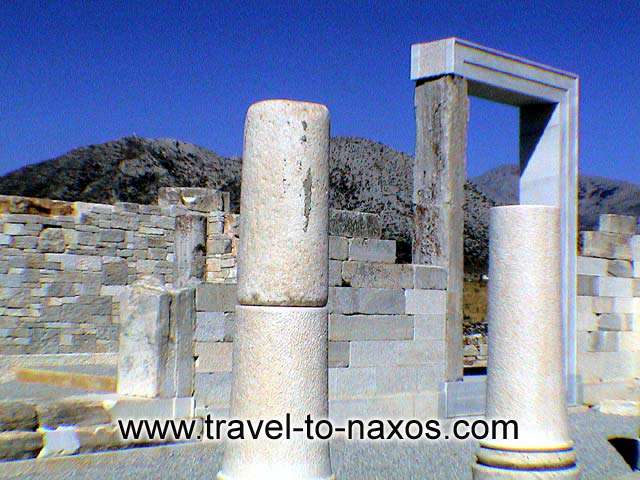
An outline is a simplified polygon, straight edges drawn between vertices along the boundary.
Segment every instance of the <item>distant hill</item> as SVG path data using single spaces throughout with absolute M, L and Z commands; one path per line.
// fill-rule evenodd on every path
M 640 216 L 640 186 L 628 182 L 595 176 L 580 175 L 579 180 L 579 217 L 581 230 L 590 230 L 597 227 L 599 213 L 623 214 Z M 495 168 L 477 177 L 471 179 L 479 191 L 499 205 L 517 204 L 519 171 L 518 167 L 514 165 L 504 165 Z
M 119 201 L 155 204 L 159 187 L 166 186 L 194 186 L 215 188 L 230 192 L 232 209 L 238 211 L 239 205 L 241 159 L 223 157 L 202 147 L 172 139 L 152 139 L 137 137 L 126 137 L 121 139 L 76 149 L 56 158 L 19 169 L 0 178 L 0 193 L 5 194 L 76 201 L 111 203 Z M 357 210 L 378 213 L 382 216 L 385 237 L 399 240 L 398 254 L 402 261 L 409 261 L 411 240 L 412 157 L 382 144 L 367 139 L 351 137 L 337 137 L 331 139 L 330 162 L 330 204 L 332 208 Z M 468 272 L 482 272 L 486 267 L 488 209 L 494 204 L 467 182 L 465 190 L 465 259 Z

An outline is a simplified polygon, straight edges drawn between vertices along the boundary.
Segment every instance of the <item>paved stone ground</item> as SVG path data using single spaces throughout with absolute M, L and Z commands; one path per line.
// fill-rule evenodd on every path
M 220 443 L 194 443 L 174 446 L 154 447 L 62 458 L 4 463 L 0 469 L 0 479 L 25 479 L 70 480 L 88 478 L 97 479 L 123 479 L 160 478 L 183 479 L 213 478 L 220 465 L 222 450 Z M 333 441 L 332 446 L 332 459 L 337 477 L 341 480 L 372 479 L 471 479 L 470 468 L 475 447 L 475 442 L 357 442 Z M 640 426 L 640 418 L 603 415 L 593 411 L 575 413 L 570 416 L 573 436 L 577 443 L 578 459 L 583 471 L 582 480 L 591 480 L 613 478 L 635 478 L 630 469 L 606 439 L 610 436 L 635 436 Z

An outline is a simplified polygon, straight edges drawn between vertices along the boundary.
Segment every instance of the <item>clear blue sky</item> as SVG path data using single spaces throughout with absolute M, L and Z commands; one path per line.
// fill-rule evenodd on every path
M 357 1 L 279 2 L 259 1 L 225 2 L 101 1 L 93 2 L 8 0 L 0 2 L 0 173 L 62 154 L 75 147 L 105 141 L 134 133 L 148 137 L 171 137 L 201 145 L 225 155 L 240 155 L 245 109 L 254 101 L 274 96 L 318 101 L 330 106 L 333 134 L 370 137 L 410 154 L 414 150 L 413 88 L 409 78 L 410 44 L 454 35 L 580 74 L 581 80 L 581 171 L 640 182 L 640 9 L 638 1 L 512 1 L 367 2 Z M 517 111 L 474 99 L 472 107 L 468 174 L 474 175 L 496 165 L 517 162 Z

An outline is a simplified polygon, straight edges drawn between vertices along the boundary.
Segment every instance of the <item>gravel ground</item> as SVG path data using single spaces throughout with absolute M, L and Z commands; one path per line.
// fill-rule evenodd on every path
M 43 460 L 33 460 L 5 463 L 0 469 L 0 478 L 66 480 L 89 478 L 94 479 L 134 479 L 161 478 L 182 479 L 213 478 L 220 465 L 222 450 L 220 443 L 199 443 L 174 446 L 152 447 L 122 451 Z M 362 479 L 471 479 L 470 467 L 476 445 L 472 442 L 348 442 L 339 439 L 331 444 L 332 460 L 337 478 L 341 480 Z M 630 469 L 606 439 L 611 436 L 636 437 L 640 424 L 640 418 L 605 415 L 592 411 L 570 414 L 573 437 L 577 444 L 578 460 L 583 472 L 582 479 L 587 480 L 614 478 L 633 478 Z

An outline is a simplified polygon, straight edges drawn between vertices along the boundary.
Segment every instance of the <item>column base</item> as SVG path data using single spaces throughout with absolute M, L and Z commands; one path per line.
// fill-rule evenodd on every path
M 580 477 L 580 472 L 579 468 L 575 466 L 557 470 L 516 470 L 498 467 L 494 467 L 478 464 L 474 464 L 472 467 L 473 480 L 533 480 L 537 479 L 544 480 L 576 480 Z
M 281 472 L 275 473 L 265 471 L 261 475 L 255 476 L 243 477 L 245 476 L 238 477 L 234 477 L 226 475 L 222 472 L 218 472 L 216 476 L 216 480 L 261 480 L 270 480 L 274 479 L 281 480 L 288 480 L 289 478 L 292 480 L 337 480 L 334 474 L 328 477 L 315 477 L 301 478 L 298 473 L 294 472 L 289 476 Z

